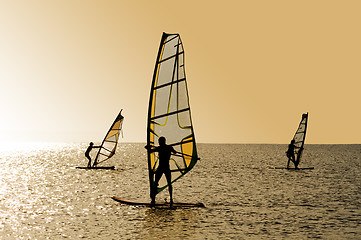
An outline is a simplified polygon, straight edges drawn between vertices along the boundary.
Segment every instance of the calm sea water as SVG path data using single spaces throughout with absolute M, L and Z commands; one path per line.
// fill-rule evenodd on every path
M 110 198 L 114 195 L 131 200 L 149 201 L 149 190 L 146 158 L 144 144 L 120 144 L 117 155 L 105 165 L 116 165 L 117 170 L 79 170 L 74 167 L 87 165 L 84 155 L 87 144 L 60 144 L 56 145 L 31 145 L 21 150 L 2 151 L 0 155 L 0 239 L 7 239 L 258 239 L 361 239 L 361 145 L 306 145 L 304 155 L 300 167 L 314 167 L 314 170 L 292 171 L 273 169 L 286 165 L 285 151 L 288 145 L 253 145 L 199 144 L 199 155 L 201 159 L 191 172 L 174 184 L 174 201 L 191 202 L 203 202 L 207 208 L 191 208 L 159 209 L 121 205 Z M 168 198 L 168 191 L 163 191 L 157 199 Z

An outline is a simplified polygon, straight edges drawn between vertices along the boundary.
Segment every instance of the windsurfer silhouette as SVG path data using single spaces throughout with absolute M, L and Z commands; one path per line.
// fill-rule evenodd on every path
M 288 150 L 286 152 L 287 158 L 288 156 L 287 169 L 289 169 L 289 164 L 291 160 L 294 164 L 296 169 L 298 168 L 297 166 L 298 164 L 296 162 L 294 152 L 295 145 L 293 144 L 295 144 L 295 140 L 293 138 L 288 146 Z
M 90 169 L 91 165 L 91 159 L 90 155 L 89 155 L 92 149 L 95 148 L 100 148 L 100 146 L 94 146 L 93 142 L 90 142 L 88 147 L 85 153 L 86 159 L 87 157 L 89 161 L 88 162 L 87 168 L 88 166 Z
M 155 173 L 155 180 L 151 190 L 151 204 L 154 205 L 155 203 L 155 196 L 156 198 L 158 184 L 161 177 L 164 174 L 166 178 L 168 184 L 168 188 L 170 197 L 170 204 L 172 205 L 173 203 L 172 192 L 171 173 L 169 165 L 170 158 L 172 153 L 177 153 L 172 146 L 167 145 L 166 143 L 166 139 L 165 137 L 161 137 L 158 139 L 159 145 L 158 147 L 152 147 L 148 145 L 144 147 L 150 152 L 158 152 L 159 154 L 159 164 L 157 169 Z

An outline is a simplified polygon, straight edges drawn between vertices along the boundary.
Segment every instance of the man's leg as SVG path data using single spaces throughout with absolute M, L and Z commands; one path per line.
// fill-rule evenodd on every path
M 164 172 L 159 171 L 159 169 L 158 169 L 155 174 L 155 180 L 153 184 L 151 192 L 151 196 L 152 202 L 150 203 L 155 204 L 155 198 L 157 193 L 157 189 L 159 181 L 163 173 Z
M 88 162 L 88 167 L 91 167 L 91 159 L 89 155 L 85 156 L 87 157 L 89 161 Z
M 291 158 L 289 156 L 287 164 L 287 169 L 289 169 L 289 165 Z
M 294 166 L 295 164 L 295 169 L 298 169 L 298 165 L 299 163 L 298 158 L 296 161 L 295 159 Z
M 294 154 L 292 157 L 292 161 L 295 167 L 295 169 L 297 169 L 297 165 L 298 165 L 296 162 Z
M 172 189 L 171 176 L 171 172 L 169 171 L 168 170 L 165 174 L 167 180 L 169 193 L 170 197 L 170 203 L 173 204 Z

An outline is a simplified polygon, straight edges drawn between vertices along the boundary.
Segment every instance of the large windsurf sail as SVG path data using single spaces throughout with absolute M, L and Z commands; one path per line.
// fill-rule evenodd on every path
M 112 157 L 115 153 L 117 145 L 121 130 L 122 130 L 122 125 L 124 118 L 121 114 L 122 110 L 121 110 L 114 121 L 104 139 L 96 155 L 96 157 L 93 164 L 93 167 L 95 167 L 99 164 L 107 160 Z
M 308 113 L 304 113 L 303 115 L 302 113 L 302 118 L 297 130 L 293 138 L 294 142 L 294 149 L 296 166 L 298 165 L 301 159 L 304 148 L 304 145 L 306 134 L 308 119 Z
M 166 143 L 174 148 L 179 154 L 171 156 L 170 163 L 170 167 L 172 175 L 172 182 L 174 182 L 191 170 L 196 163 L 198 159 L 194 134 L 191 118 L 188 93 L 186 81 L 184 61 L 184 49 L 179 34 L 169 34 L 163 33 L 156 62 L 151 88 L 148 112 L 147 137 L 147 145 L 153 147 L 158 144 L 158 139 L 162 136 L 166 138 Z M 148 163 L 149 177 L 151 192 L 154 181 L 154 175 L 158 165 L 158 153 L 148 151 Z M 164 174 L 159 183 L 156 194 L 168 187 Z

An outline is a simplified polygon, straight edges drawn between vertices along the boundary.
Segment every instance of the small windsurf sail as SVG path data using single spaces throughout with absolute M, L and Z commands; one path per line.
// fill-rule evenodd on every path
M 304 148 L 304 145 L 306 134 L 308 119 L 308 113 L 303 113 L 302 116 L 301 122 L 300 122 L 297 130 L 293 138 L 294 142 L 294 150 L 296 166 L 299 164 L 301 159 Z
M 96 155 L 93 165 L 93 167 L 95 167 L 99 164 L 107 160 L 113 156 L 115 154 L 117 145 L 121 130 L 122 130 L 122 125 L 124 118 L 121 114 L 122 110 L 121 110 L 114 121 L 104 139 L 100 146 L 100 147 Z
M 163 33 L 155 66 L 151 88 L 148 112 L 147 135 L 147 145 L 153 147 L 158 144 L 158 139 L 162 136 L 166 138 L 166 143 L 174 148 L 179 154 L 171 156 L 170 163 L 170 167 L 172 175 L 172 182 L 174 182 L 191 170 L 198 160 L 195 137 L 192 122 L 185 72 L 183 45 L 179 34 L 171 34 Z M 154 181 L 154 175 L 158 165 L 158 153 L 148 151 L 148 163 L 149 177 L 151 192 Z M 159 182 L 158 188 L 155 195 L 167 187 L 167 183 L 164 174 Z

